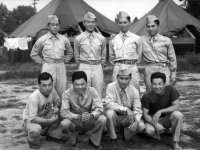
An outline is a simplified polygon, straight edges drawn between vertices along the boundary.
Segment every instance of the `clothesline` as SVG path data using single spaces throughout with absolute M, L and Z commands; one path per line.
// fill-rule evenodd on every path
M 21 50 L 28 50 L 28 41 L 29 43 L 32 39 L 32 37 L 23 37 L 21 38 L 4 38 L 5 40 L 4 45 L 8 50 L 12 49 L 13 50 L 17 50 L 19 48 Z

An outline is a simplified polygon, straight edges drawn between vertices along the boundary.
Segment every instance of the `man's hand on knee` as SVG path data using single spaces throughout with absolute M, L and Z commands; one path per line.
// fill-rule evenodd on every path
M 139 123 L 140 122 L 136 121 L 132 123 L 131 123 L 128 128 L 128 129 L 130 132 L 134 132 L 137 131 L 139 124 Z
M 165 129 L 161 124 L 157 123 L 158 124 L 152 125 L 154 126 L 156 131 L 160 134 L 164 133 Z
M 88 121 L 94 118 L 94 115 L 90 113 L 86 112 L 85 111 L 82 115 L 82 121 Z

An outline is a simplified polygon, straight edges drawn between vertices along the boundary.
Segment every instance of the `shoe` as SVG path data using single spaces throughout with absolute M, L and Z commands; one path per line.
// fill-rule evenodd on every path
M 27 138 L 29 146 L 31 149 L 39 149 L 40 147 L 40 145 L 35 145 L 37 144 L 31 143 Z
M 118 146 L 117 139 L 110 139 L 110 143 L 112 146 L 112 150 L 118 150 Z
M 48 135 L 47 134 L 46 139 L 47 141 L 51 142 L 52 141 L 57 143 L 62 144 L 66 143 L 66 140 L 61 138 L 62 139 L 59 139 L 52 137 Z
M 159 133 L 155 133 L 154 135 L 151 135 L 152 138 L 156 140 L 159 140 L 160 142 L 161 138 Z
M 94 148 L 98 150 L 103 150 L 103 148 L 100 144 L 100 146 L 96 146 L 89 138 L 89 145 Z

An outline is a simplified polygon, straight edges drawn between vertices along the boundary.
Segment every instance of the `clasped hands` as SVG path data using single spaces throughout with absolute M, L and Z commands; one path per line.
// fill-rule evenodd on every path
M 84 114 L 79 114 L 77 118 L 77 119 L 82 121 L 86 121 L 90 120 L 94 118 L 94 115 L 90 113 L 86 112 L 82 113 Z

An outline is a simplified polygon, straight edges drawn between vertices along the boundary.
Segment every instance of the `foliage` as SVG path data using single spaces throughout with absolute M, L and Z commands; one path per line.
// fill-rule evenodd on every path
M 12 31 L 17 27 L 23 23 L 27 20 L 32 16 L 34 15 L 34 8 L 31 6 L 18 6 L 18 7 L 13 9 L 13 11 L 9 11 L 6 6 L 2 2 L 0 5 L 0 28 L 7 33 L 10 33 Z
M 200 63 L 200 54 L 196 54 L 193 52 L 189 52 L 191 53 L 188 53 L 183 56 L 178 56 L 177 59 L 177 65 L 178 71 L 185 71 L 196 72 L 200 72 L 200 67 L 199 69 Z
M 181 6 L 189 13 L 195 17 L 199 19 L 200 19 L 200 1 L 198 0 L 178 0 L 182 2 L 183 2 Z

